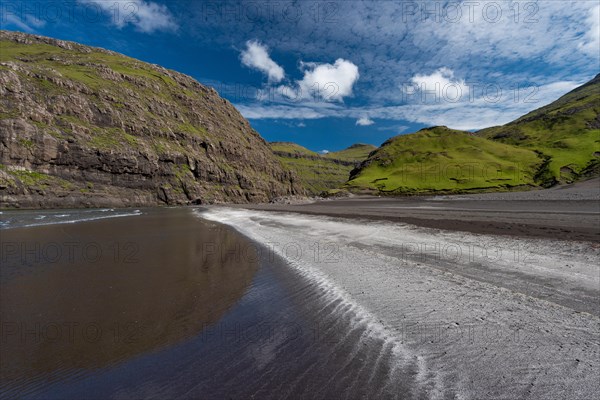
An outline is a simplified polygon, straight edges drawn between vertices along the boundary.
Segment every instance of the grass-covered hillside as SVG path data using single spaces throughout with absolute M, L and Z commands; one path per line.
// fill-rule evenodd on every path
M 428 128 L 415 133 L 395 137 L 387 141 L 354 171 L 346 187 L 353 191 L 388 194 L 484 191 L 491 191 L 545 187 L 560 183 L 568 183 L 600 173 L 600 74 L 594 79 L 553 102 L 503 126 L 488 128 L 475 133 L 452 130 L 445 127 Z
M 366 160 L 370 153 L 376 150 L 378 147 L 368 144 L 354 144 L 346 149 L 335 152 L 330 152 L 324 155 L 324 157 L 333 159 L 349 161 L 354 163 L 359 162 Z
M 518 186 L 533 185 L 536 172 L 542 162 L 532 150 L 524 149 L 478 137 L 468 132 L 453 130 L 446 127 L 433 127 L 411 134 L 397 136 L 387 141 L 354 171 L 346 187 L 354 191 L 379 192 L 391 194 L 403 194 L 437 192 L 454 192 L 484 190 L 504 190 Z
M 575 181 L 579 178 L 600 173 L 600 75 L 597 75 L 594 79 L 570 92 L 548 105 L 533 111 L 516 120 L 505 125 L 482 130 L 477 133 L 481 137 L 535 151 L 546 161 L 538 176 L 538 183 L 544 186 Z
M 348 180 L 351 170 L 357 166 L 361 161 L 365 160 L 370 152 L 376 149 L 375 146 L 364 144 L 355 144 L 344 150 L 336 152 L 331 152 L 324 155 L 314 152 L 294 143 L 286 142 L 272 142 L 271 147 L 275 154 L 285 166 L 295 172 L 304 187 L 312 194 L 317 194 L 339 188 Z

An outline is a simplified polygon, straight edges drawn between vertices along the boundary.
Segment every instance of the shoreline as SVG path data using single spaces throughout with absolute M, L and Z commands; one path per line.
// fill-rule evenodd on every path
M 403 223 L 424 228 L 488 235 L 553 239 L 558 239 L 570 241 L 589 242 L 596 243 L 600 241 L 600 231 L 593 227 L 570 226 L 566 227 L 498 221 L 494 220 L 462 220 L 442 218 L 435 218 L 388 215 L 378 215 L 363 213 L 340 212 L 331 210 L 311 210 L 307 207 L 303 209 L 293 207 L 249 206 L 228 205 L 222 207 L 240 208 L 259 211 L 267 211 L 277 213 L 295 213 L 301 215 L 322 216 L 345 219 L 355 221 Z M 530 220 L 536 216 L 529 216 Z
M 330 287 L 331 294 L 346 293 L 350 302 L 366 312 L 367 319 L 381 323 L 386 340 L 400 343 L 399 351 L 404 352 L 419 365 L 418 387 L 428 388 L 428 397 L 501 398 L 587 399 L 599 390 L 600 375 L 598 331 L 598 267 L 599 249 L 585 243 L 553 239 L 477 235 L 455 231 L 437 231 L 426 228 L 383 222 L 364 224 L 361 220 L 278 212 L 215 207 L 207 210 L 205 217 L 234 227 L 251 240 L 278 246 L 287 262 L 318 285 Z M 352 307 L 342 307 L 343 313 L 357 313 Z
M 433 229 L 491 235 L 569 240 L 583 242 L 600 242 L 600 178 L 591 178 L 574 184 L 557 186 L 547 189 L 523 191 L 443 195 L 377 196 L 355 196 L 340 198 L 314 200 L 289 204 L 273 203 L 232 203 L 214 204 L 110 207 L 106 206 L 74 208 L 0 208 L 0 214 L 8 215 L 21 212 L 43 212 L 97 210 L 109 208 L 114 210 L 157 209 L 172 208 L 221 207 L 322 216 L 369 221 L 403 223 Z
M 101 353 L 95 343 L 82 342 L 79 330 L 76 351 L 61 353 L 68 344 L 60 341 L 38 352 L 29 339 L 28 346 L 3 347 L 3 355 L 18 361 L 34 355 L 50 367 L 61 358 L 72 367 L 89 367 L 81 355 L 90 355 L 97 365 L 110 367 L 107 373 L 90 375 L 79 383 L 56 383 L 69 399 L 90 385 L 108 397 L 121 389 L 133 395 L 142 393 L 148 375 L 164 383 L 168 394 L 198 394 L 207 387 L 222 398 L 231 393 L 267 395 L 284 381 L 296 392 L 311 398 L 330 398 L 333 393 L 346 393 L 349 398 L 373 397 L 373 391 L 391 396 L 399 391 L 420 398 L 519 398 L 530 392 L 530 398 L 559 399 L 586 399 L 599 390 L 600 346 L 598 339 L 598 261 L 600 249 L 587 243 L 546 238 L 481 235 L 378 221 L 253 210 L 236 207 L 198 207 L 156 210 L 141 217 L 8 230 L 10 241 L 15 242 L 39 242 L 42 255 L 56 242 L 71 246 L 73 237 L 78 237 L 74 260 L 63 250 L 64 267 L 53 262 L 36 271 L 18 266 L 21 253 L 13 253 L 15 269 L 3 269 L 2 309 L 3 322 L 19 322 L 27 314 L 26 326 L 62 326 L 65 321 L 77 321 L 83 328 L 97 323 L 104 333 Z M 114 323 L 124 327 L 132 320 L 145 327 L 134 342 L 111 344 Z M 228 393 L 213 385 L 213 370 L 203 369 L 209 358 L 219 365 L 221 382 L 234 382 Z M 90 243 L 102 244 L 103 258 L 96 264 L 85 251 Z M 277 335 L 253 336 L 265 322 Z M 135 376 L 134 382 L 113 383 L 112 377 Z M 206 261 L 220 256 L 221 262 L 207 268 Z M 266 261 L 270 266 L 263 269 L 252 260 Z M 114 253 L 113 240 L 121 244 L 119 253 Z M 9 353 L 20 348 L 30 356 Z M 138 243 L 134 255 L 128 243 Z M 9 338 L 17 342 L 20 336 L 13 332 Z M 53 296 L 54 291 L 75 296 Z M 186 372 L 173 374 L 181 365 Z M 246 386 L 264 380 L 265 385 Z M 35 303 L 26 302 L 35 293 Z M 327 371 L 337 371 L 328 379 Z
M 146 398 L 148 386 L 160 386 L 160 397 L 171 398 L 280 398 L 282 393 L 302 398 L 331 398 L 342 392 L 351 398 L 395 397 L 395 393 L 416 393 L 425 398 L 427 391 L 411 372 L 420 370 L 415 360 L 398 353 L 395 337 L 357 312 L 360 307 L 339 295 L 339 289 L 318 285 L 276 251 L 233 227 L 204 218 L 192 209 L 153 210 L 140 217 L 10 229 L 2 237 L 5 245 L 29 243 L 34 251 L 23 252 L 22 246 L 10 247 L 0 270 L 1 316 L 7 344 L 2 349 L 0 396 L 80 398 L 91 392 L 102 398 L 127 397 Z M 43 383 L 50 371 L 55 374 L 53 381 Z M 58 255 L 47 250 L 59 249 Z
M 586 242 L 600 242 L 600 177 L 570 185 L 548 189 L 524 192 L 491 193 L 445 196 L 377 197 L 353 197 L 319 201 L 303 204 L 261 204 L 227 205 L 226 207 L 254 210 L 343 218 L 353 220 L 383 221 L 408 224 L 427 228 L 490 235 L 568 240 Z

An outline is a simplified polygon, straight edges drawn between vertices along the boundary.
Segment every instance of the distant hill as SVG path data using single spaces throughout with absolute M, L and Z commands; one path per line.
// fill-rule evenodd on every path
M 506 125 L 484 129 L 475 133 L 454 130 L 443 127 L 426 128 L 415 133 L 398 136 L 387 141 L 356 169 L 352 171 L 350 181 L 344 186 L 352 191 L 387 194 L 488 191 L 493 191 L 547 187 L 559 183 L 569 183 L 583 178 L 600 174 L 600 74 L 592 80 L 548 105 L 533 111 Z
M 298 144 L 291 142 L 270 142 L 269 144 L 272 150 L 276 153 L 281 153 L 289 155 L 290 157 L 294 156 L 298 156 L 319 157 L 318 153 L 310 150 Z
M 589 82 L 575 89 L 549 104 L 531 112 L 506 125 L 489 128 L 479 131 L 476 135 L 496 141 L 536 151 L 544 161 L 536 180 L 541 186 L 550 186 L 557 183 L 568 183 L 585 176 L 598 175 L 600 171 L 600 74 Z
M 295 172 L 301 183 L 311 194 L 316 195 L 341 187 L 349 178 L 350 171 L 356 167 L 362 161 L 367 158 L 368 154 L 377 148 L 375 146 L 366 144 L 355 144 L 346 149 L 336 152 L 332 152 L 322 155 L 305 148 L 297 144 L 288 142 L 273 142 L 269 144 L 274 153 L 285 166 Z
M 333 159 L 350 161 L 354 163 L 364 161 L 369 155 L 369 154 L 377 149 L 377 147 L 373 145 L 367 144 L 362 144 L 358 143 L 351 146 L 346 149 L 335 152 L 330 152 L 324 155 L 324 157 Z
M 125 206 L 222 202 L 257 202 L 302 192 L 293 175 L 275 158 L 268 145 L 232 105 L 218 95 L 214 89 L 204 86 L 188 76 L 109 51 L 60 40 L 14 32 L 0 31 L 0 207 L 58 207 Z
M 481 138 L 467 132 L 454 130 L 441 126 L 421 130 L 415 133 L 397 136 L 387 141 L 354 170 L 346 187 L 355 191 L 395 194 L 492 190 L 504 190 L 519 186 L 534 185 L 534 176 L 542 162 L 533 151 Z

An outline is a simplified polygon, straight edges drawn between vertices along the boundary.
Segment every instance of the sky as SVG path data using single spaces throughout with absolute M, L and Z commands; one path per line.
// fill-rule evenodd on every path
M 0 4 L 1 28 L 53 37 L 105 48 L 190 75 L 202 83 L 213 86 L 221 95 L 231 101 L 267 141 L 293 141 L 315 151 L 336 151 L 357 143 L 380 144 L 391 137 L 435 125 L 472 131 L 509 122 L 530 111 L 549 103 L 600 73 L 600 5 L 598 0 L 570 2 L 557 0 L 537 1 L 312 1 L 260 0 L 256 1 L 76 0 L 13 1 L 3 0 Z

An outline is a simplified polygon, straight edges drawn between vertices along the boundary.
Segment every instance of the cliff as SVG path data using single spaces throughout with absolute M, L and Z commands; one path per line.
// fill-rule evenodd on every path
M 261 137 L 229 102 L 221 98 L 214 89 L 202 85 L 188 76 L 109 51 L 60 40 L 0 30 L 0 207 L 82 207 L 105 206 L 150 206 L 164 204 L 202 204 L 218 202 L 264 202 L 280 196 L 303 193 L 293 173 L 284 168 Z

